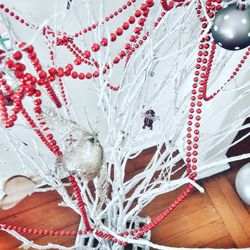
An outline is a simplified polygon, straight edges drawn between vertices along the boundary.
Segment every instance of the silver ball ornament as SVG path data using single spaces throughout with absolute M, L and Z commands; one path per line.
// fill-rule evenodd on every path
M 218 45 L 225 49 L 230 50 L 240 50 L 245 48 L 250 45 L 250 6 L 243 9 L 238 6 L 235 2 L 222 9 L 217 12 L 213 21 L 213 24 L 211 28 L 213 38 Z
M 237 192 L 241 198 L 246 204 L 250 205 L 250 163 L 248 163 L 239 170 L 236 176 L 235 183 Z
M 82 177 L 88 181 L 92 180 L 100 174 L 101 168 L 103 164 L 103 150 L 101 146 L 97 140 L 89 134 L 87 134 L 75 142 L 73 142 L 69 145 L 67 147 L 62 157 L 61 162 L 63 168 L 67 171 L 72 174 L 76 174 Z

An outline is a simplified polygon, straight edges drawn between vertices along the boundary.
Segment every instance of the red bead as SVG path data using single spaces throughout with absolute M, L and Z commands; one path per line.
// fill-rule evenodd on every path
M 143 16 L 146 17 L 148 16 L 149 10 L 147 9 L 145 10 L 143 10 Z
M 79 75 L 79 79 L 83 80 L 85 78 L 85 74 L 81 73 Z
M 129 43 L 126 43 L 124 47 L 124 48 L 128 50 L 129 48 L 130 50 L 131 46 Z
M 75 79 L 78 77 L 78 73 L 74 71 L 71 73 L 72 78 Z
M 129 27 L 129 23 L 127 22 L 125 22 L 122 24 L 122 28 L 125 30 L 127 30 Z
M 53 76 L 57 74 L 57 70 L 55 68 L 51 68 L 48 70 L 49 74 Z
M 134 35 L 132 35 L 129 40 L 132 42 L 135 42 L 136 38 Z
M 141 15 L 141 11 L 140 10 L 136 10 L 135 12 L 135 16 L 138 17 L 142 16 Z
M 93 74 L 93 75 L 95 78 L 99 76 L 99 72 L 97 71 L 96 70 Z
M 112 33 L 111 34 L 111 38 L 110 38 L 112 42 L 116 40 L 116 34 Z
M 148 5 L 144 3 L 142 4 L 141 5 L 140 9 L 143 10 L 147 10 L 148 6 Z
M 83 57 L 89 59 L 91 55 L 90 51 L 86 50 L 87 51 L 84 51 Z
M 92 50 L 95 52 L 96 52 L 100 49 L 100 45 L 96 43 L 95 42 L 92 46 Z
M 126 54 L 125 51 L 121 50 L 123 51 L 120 51 L 119 55 L 122 59 Z
M 139 25 L 143 26 L 145 21 L 147 20 L 144 18 L 140 18 L 138 22 Z
M 63 77 L 64 76 L 64 72 L 63 68 L 58 68 L 57 75 L 59 77 Z
M 142 30 L 138 27 L 136 27 L 134 31 L 135 33 L 139 35 L 141 31 Z
M 35 107 L 34 110 L 35 113 L 40 114 L 41 114 L 42 110 L 40 107 Z
M 117 57 L 113 59 L 113 63 L 115 64 L 119 63 L 120 59 Z
M 46 138 L 49 140 L 52 140 L 53 139 L 53 135 L 52 134 L 48 134 L 47 136 L 46 134 Z
M 36 106 L 40 106 L 42 104 L 42 100 L 40 99 L 36 99 L 35 101 L 34 99 L 34 103 Z
M 74 61 L 74 62 L 76 65 L 80 65 L 82 62 L 81 58 L 79 57 L 77 57 Z
M 103 38 L 101 42 L 102 47 L 103 46 L 107 46 L 108 44 L 108 39 L 107 38 Z
M 146 0 L 146 2 L 148 6 L 148 7 L 152 7 L 154 5 L 154 1 L 152 0 Z
M 20 60 L 22 57 L 22 53 L 19 51 L 18 51 L 13 54 L 13 58 L 16 60 Z
M 120 36 L 123 34 L 123 29 L 121 28 L 117 28 L 116 33 L 119 37 Z
M 92 78 L 92 74 L 91 73 L 87 73 L 86 76 L 87 79 L 91 79 Z
M 73 65 L 71 64 L 67 64 L 66 67 L 67 72 L 68 71 L 72 71 L 73 69 Z
M 133 24 L 135 21 L 135 17 L 134 16 L 130 16 L 128 20 L 130 24 Z

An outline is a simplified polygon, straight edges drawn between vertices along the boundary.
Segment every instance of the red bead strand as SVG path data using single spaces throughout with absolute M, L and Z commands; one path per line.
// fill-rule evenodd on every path
M 90 225 L 88 219 L 87 214 L 85 209 L 85 205 L 82 199 L 81 192 L 79 187 L 76 181 L 74 176 L 69 176 L 68 178 L 74 191 L 78 204 L 79 207 L 81 212 L 82 216 L 86 229 L 88 232 L 92 232 L 93 230 Z
M 132 1 L 127 1 L 127 3 L 125 4 L 112 14 L 104 18 L 104 20 L 99 23 L 99 22 L 95 24 L 90 25 L 89 27 L 85 28 L 81 31 L 74 34 L 74 38 L 75 36 L 76 38 L 85 34 L 97 28 L 100 24 L 102 25 L 108 22 L 113 19 L 113 18 L 117 16 L 129 7 L 133 5 L 131 4 L 136 2 L 136 0 L 130 0 Z

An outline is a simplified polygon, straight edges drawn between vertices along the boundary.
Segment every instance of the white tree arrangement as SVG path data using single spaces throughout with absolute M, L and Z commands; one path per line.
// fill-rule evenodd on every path
M 204 189 L 191 179 L 185 171 L 185 162 L 181 166 L 180 161 L 186 157 L 186 144 L 185 133 L 189 109 L 191 86 L 199 41 L 210 31 L 211 22 L 200 37 L 201 26 L 195 10 L 200 2 L 202 15 L 207 16 L 205 9 L 205 2 L 191 0 L 190 3 L 169 10 L 166 15 L 162 16 L 162 5 L 156 1 L 149 13 L 141 34 L 150 33 L 136 52 L 126 56 L 126 62 L 110 68 L 108 74 L 102 74 L 108 62 L 111 66 L 117 48 L 111 43 L 94 56 L 94 60 L 99 62 L 99 77 L 92 80 L 86 88 L 96 97 L 95 115 L 90 107 L 83 108 L 87 104 L 83 101 L 82 107 L 74 105 L 75 98 L 70 90 L 73 80 L 65 84 L 65 91 L 68 101 L 60 109 L 56 108 L 47 95 L 43 94 L 43 111 L 38 119 L 45 122 L 60 146 L 63 156 L 56 158 L 41 143 L 32 130 L 32 137 L 29 149 L 22 144 L 23 138 L 19 131 L 30 129 L 26 122 L 20 118 L 13 129 L 1 126 L 2 146 L 18 156 L 22 167 L 29 174 L 39 174 L 44 183 L 48 184 L 50 188 L 39 187 L 35 192 L 57 191 L 62 197 L 61 206 L 69 207 L 81 215 L 75 195 L 69 196 L 65 188 L 68 184 L 61 180 L 73 173 L 78 185 L 93 232 L 82 236 L 78 236 L 74 246 L 68 247 L 51 244 L 42 246 L 30 241 L 16 231 L 10 230 L 2 225 L 1 229 L 11 234 L 23 243 L 24 248 L 32 247 L 36 249 L 82 249 L 82 237 L 97 238 L 99 249 L 121 249 L 120 245 L 96 235 L 97 230 L 101 230 L 113 236 L 119 241 L 161 249 L 169 249 L 169 247 L 161 246 L 144 239 L 135 239 L 133 235 L 119 235 L 126 230 L 126 222 L 130 220 L 130 228 L 137 219 L 142 209 L 158 196 L 176 189 L 184 185 L 188 187 L 193 186 L 203 193 Z M 67 3 L 58 0 L 53 14 L 35 27 L 30 25 L 31 30 L 25 38 L 27 45 L 33 44 L 39 56 L 39 44 L 44 43 L 54 54 L 53 60 L 41 60 L 42 68 L 63 67 L 64 60 L 73 61 L 72 56 L 65 56 L 63 48 L 57 45 L 57 38 L 61 39 L 64 31 L 70 32 L 68 26 L 81 21 L 80 13 L 88 17 L 87 23 L 101 23 L 107 13 L 105 10 L 106 4 L 103 0 L 94 1 L 74 0 Z M 199 152 L 199 157 L 220 145 L 227 136 L 238 131 L 241 127 L 241 123 L 249 114 L 249 106 L 246 106 L 227 126 L 217 130 L 212 134 L 202 131 L 200 135 L 200 143 L 215 140 L 218 141 L 206 148 L 206 152 Z M 222 85 L 214 79 L 225 80 L 221 75 L 225 73 L 225 65 L 230 65 L 231 72 L 236 59 L 241 57 L 241 52 L 234 54 L 221 49 L 217 51 L 211 74 L 211 89 L 216 89 Z M 127 180 L 126 176 L 127 161 L 136 157 L 146 148 L 153 145 L 157 146 L 153 157 L 142 172 Z M 249 96 L 249 80 L 238 86 L 234 80 L 232 87 L 227 87 L 224 92 L 237 93 L 237 98 L 229 105 L 221 107 L 221 111 L 213 116 L 214 121 L 221 114 L 227 113 L 243 99 Z M 18 50 L 18 43 L 24 39 L 17 29 L 20 25 L 14 25 L 8 13 L 1 12 L 2 21 L 7 28 L 13 46 L 6 56 L 12 56 L 12 51 Z M 113 27 L 107 23 L 93 30 L 90 35 L 79 38 L 80 44 L 86 48 L 105 37 L 109 37 Z M 229 145 L 225 144 L 219 151 L 204 162 L 197 164 L 199 174 L 200 169 L 247 158 L 250 154 L 224 159 L 219 162 L 215 157 L 226 151 Z M 144 118 L 153 118 L 145 112 L 149 110 L 156 111 L 153 131 L 142 129 Z M 19 83 L 11 71 L 1 63 L 1 70 L 11 82 L 13 87 L 17 87 Z M 56 35 L 47 39 L 43 35 L 43 29 L 49 25 L 52 27 Z M 127 16 L 134 12 L 145 1 L 137 0 L 128 11 Z M 62 90 L 60 82 L 57 78 L 53 86 L 58 96 Z M 85 122 L 80 121 L 75 108 L 82 108 L 84 114 Z M 16 12 L 21 11 L 6 0 L 5 5 Z M 32 101 L 24 100 L 28 110 L 32 111 Z M 88 182 L 93 179 L 95 193 L 91 192 Z M 106 84 L 116 82 L 114 91 Z M 27 63 L 28 72 L 34 72 L 32 66 Z M 80 220 L 79 229 L 84 229 L 84 221 Z M 28 19 L 35 24 L 36 18 L 31 15 Z M 161 20 L 156 28 L 154 24 L 159 16 Z M 124 35 L 127 42 L 130 33 Z M 245 64 L 242 73 L 248 69 Z M 233 142 L 234 145 L 245 138 Z M 207 117 L 204 111 L 201 118 Z M 91 162 L 89 169 L 85 166 Z M 108 224 L 103 223 L 103 217 Z M 107 192 L 111 187 L 111 193 Z M 41 131 L 45 128 L 40 126 Z

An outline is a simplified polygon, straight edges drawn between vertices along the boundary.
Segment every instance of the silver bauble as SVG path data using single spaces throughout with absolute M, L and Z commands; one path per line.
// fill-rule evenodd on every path
M 242 200 L 247 204 L 250 205 L 250 163 L 248 163 L 239 170 L 236 176 L 235 182 L 236 188 L 237 191 Z
M 241 9 L 235 2 L 222 9 L 217 12 L 213 21 L 213 24 L 211 28 L 212 34 L 215 41 L 218 45 L 225 49 L 230 50 L 238 50 L 243 49 L 250 45 L 250 6 L 245 9 Z
M 67 147 L 63 155 L 61 160 L 62 166 L 65 170 L 72 174 L 76 174 L 82 177 L 88 181 L 92 180 L 99 175 L 103 162 L 103 150 L 101 146 L 97 140 L 89 134 L 87 134 L 78 140 L 73 142 L 69 145 Z

